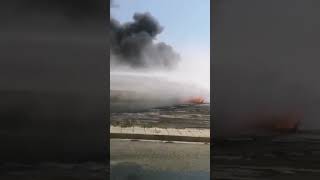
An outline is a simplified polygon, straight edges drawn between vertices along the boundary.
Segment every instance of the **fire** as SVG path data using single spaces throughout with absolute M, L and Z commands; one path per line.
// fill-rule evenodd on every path
M 260 128 L 272 130 L 277 131 L 296 131 L 298 127 L 299 123 L 301 119 L 302 118 L 300 114 L 294 113 L 285 113 L 287 114 L 269 115 L 270 116 L 266 115 L 260 116 L 260 118 L 257 118 L 261 120 L 256 123 L 256 126 Z
M 204 98 L 200 96 L 195 96 L 197 97 L 192 97 L 186 101 L 186 103 L 197 104 L 202 104 L 206 101 L 205 100 Z

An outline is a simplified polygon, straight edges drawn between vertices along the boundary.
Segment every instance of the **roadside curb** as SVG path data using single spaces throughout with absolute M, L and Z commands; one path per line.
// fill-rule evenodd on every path
M 110 129 L 110 138 L 115 139 L 135 139 L 152 140 L 169 141 L 173 141 L 196 142 L 201 142 L 210 143 L 210 129 L 205 129 L 187 128 L 183 129 L 167 128 L 147 128 L 135 126 L 129 127 L 111 126 Z

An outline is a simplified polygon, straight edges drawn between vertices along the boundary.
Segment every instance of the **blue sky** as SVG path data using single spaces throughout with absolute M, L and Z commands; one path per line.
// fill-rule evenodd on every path
M 210 0 L 115 0 L 115 4 L 119 7 L 111 9 L 111 16 L 122 22 L 132 21 L 132 17 L 135 12 L 150 12 L 159 22 L 164 27 L 164 31 L 156 38 L 160 41 L 163 41 L 173 46 L 177 49 L 189 49 L 195 47 L 199 47 L 202 49 L 210 49 Z

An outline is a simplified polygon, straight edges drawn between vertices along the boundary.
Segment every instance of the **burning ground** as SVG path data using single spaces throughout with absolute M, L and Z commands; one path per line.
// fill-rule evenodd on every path
M 112 112 L 123 111 L 131 111 L 144 110 L 150 108 L 154 108 L 163 106 L 167 106 L 181 104 L 187 104 L 191 103 L 194 104 L 208 102 L 209 98 L 209 94 L 207 90 L 196 85 L 189 83 L 185 83 L 181 81 L 174 81 L 162 76 L 153 76 L 155 75 L 137 73 L 131 74 L 115 73 L 111 73 L 110 86 L 111 87 L 110 94 L 111 99 L 110 103 Z M 199 97 L 197 96 L 202 96 L 203 98 Z
M 206 90 L 190 85 L 179 82 L 166 80 L 166 78 L 154 76 L 137 74 L 133 75 L 113 74 L 111 80 L 110 108 L 111 112 L 110 117 L 110 125 L 152 127 L 195 128 L 210 128 L 210 105 L 206 99 L 199 97 L 199 94 L 208 95 Z
M 163 42 L 158 42 L 156 39 L 159 34 L 163 32 L 164 28 L 149 12 L 144 13 L 135 13 L 133 16 L 133 21 L 122 23 L 111 17 L 110 22 L 110 69 L 111 73 L 110 82 L 111 109 L 113 112 L 118 111 L 128 111 L 137 110 L 188 103 L 200 103 L 209 101 L 209 90 L 202 87 L 193 80 L 191 82 L 186 70 L 184 74 L 180 73 L 182 68 L 180 64 L 186 61 L 177 53 L 173 47 Z M 189 75 L 193 76 L 194 72 Z
M 133 14 L 132 20 L 127 22 L 120 22 L 111 17 L 110 37 L 111 35 L 110 56 L 110 88 L 111 124 L 117 126 L 167 127 L 180 128 L 192 127 L 205 128 L 209 128 L 210 107 L 209 103 L 210 95 L 208 87 L 209 81 L 205 78 L 198 78 L 205 68 L 209 68 L 197 62 L 200 57 L 196 58 L 186 57 L 185 52 L 175 50 L 179 48 L 170 45 L 158 39 L 159 35 L 164 32 L 164 28 L 152 14 L 148 12 L 142 13 L 138 12 Z

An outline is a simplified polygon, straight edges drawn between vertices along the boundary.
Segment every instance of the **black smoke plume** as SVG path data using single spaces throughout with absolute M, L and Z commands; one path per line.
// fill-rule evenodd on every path
M 113 18 L 110 19 L 110 48 L 112 56 L 111 60 L 124 65 L 128 65 L 134 68 L 159 68 L 170 69 L 175 67 L 180 58 L 178 54 L 174 51 L 172 47 L 168 45 L 163 42 L 155 42 L 156 37 L 163 31 L 163 28 L 153 16 L 149 13 L 135 13 L 133 16 L 133 22 L 129 22 L 121 24 Z

